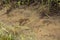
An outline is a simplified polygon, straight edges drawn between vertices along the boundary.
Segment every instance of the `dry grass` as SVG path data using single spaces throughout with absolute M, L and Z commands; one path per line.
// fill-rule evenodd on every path
M 29 8 L 31 7 L 24 9 L 18 9 L 18 8 L 14 10 L 11 11 L 9 15 L 11 16 L 6 16 L 8 15 L 3 13 L 5 13 L 7 9 L 8 9 L 10 8 L 5 9 L 5 7 L 3 11 L 2 9 L 0 12 L 1 13 L 0 16 L 0 40 L 60 40 L 60 18 L 59 20 L 60 16 L 58 17 L 50 17 L 42 15 L 44 16 L 41 18 L 42 13 L 45 12 L 44 14 L 45 14 L 49 13 L 47 8 L 43 6 L 44 7 L 39 8 L 37 12 L 37 10 L 34 10 L 34 8 Z M 21 21 L 22 19 L 22 23 Z M 42 10 L 42 8 L 43 8 L 43 9 Z M 2 15 L 3 14 L 5 15 Z

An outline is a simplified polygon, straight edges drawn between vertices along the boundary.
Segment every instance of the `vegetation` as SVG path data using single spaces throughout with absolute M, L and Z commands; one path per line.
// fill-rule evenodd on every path
M 52 1 L 58 3 L 60 1 L 58 0 L 0 0 L 1 3 L 3 4 L 7 4 L 14 3 L 18 5 L 31 5 L 33 3 L 37 3 L 44 4 L 48 4 L 52 2 Z
M 5 6 L 8 5 L 6 6 L 10 5 L 11 7 L 10 6 L 9 11 L 8 9 L 6 14 L 10 14 L 8 13 L 13 9 L 18 8 L 23 5 L 24 6 L 26 6 L 35 5 L 35 6 L 39 4 L 40 5 L 47 5 L 49 8 L 49 10 L 52 14 L 53 12 L 56 13 L 60 10 L 59 8 L 60 8 L 59 4 L 60 6 L 60 1 L 58 0 L 0 0 L 0 9 L 3 9 L 1 8 Z M 50 14 L 49 13 L 49 15 L 50 15 Z M 54 14 L 53 13 L 53 15 L 54 15 Z
M 9 12 L 11 12 L 13 9 L 15 9 L 15 8 L 20 8 L 20 7 L 25 6 L 23 7 L 24 10 L 24 7 L 26 8 L 30 6 L 32 6 L 33 7 L 34 6 L 34 7 L 36 6 L 39 5 L 39 7 L 38 8 L 36 8 L 36 10 L 39 9 L 38 11 L 41 13 L 42 13 L 42 16 L 44 16 L 45 13 L 46 11 L 44 10 L 42 12 L 39 11 L 44 8 L 39 9 L 40 7 L 45 7 L 45 8 L 48 8 L 48 13 L 47 13 L 48 15 L 47 16 L 53 16 L 53 15 L 57 15 L 58 14 L 60 16 L 60 13 L 58 13 L 60 11 L 60 0 L 0 0 L 0 10 L 2 10 L 4 7 L 8 7 L 8 10 L 6 11 L 6 13 L 3 14 L 7 14 L 9 16 Z M 31 31 L 32 29 L 29 30 L 29 27 L 25 27 L 24 25 L 23 27 L 20 26 L 15 26 L 13 27 L 13 26 L 7 26 L 2 23 L 0 23 L 0 40 L 35 40 L 35 38 L 33 36 L 35 36 L 35 35 L 33 31 Z M 28 30 L 32 32 L 32 34 L 30 34 L 28 33 L 27 35 L 25 32 L 22 31 L 25 30 L 25 28 L 26 28 L 26 30 Z M 25 21 L 24 19 L 20 23 L 24 23 Z M 19 32 L 21 33 L 19 34 Z M 28 20 L 28 19 L 25 19 Z M 26 7 L 25 7 L 26 6 Z M 24 21 L 24 22 L 23 21 Z M 24 27 L 24 28 L 23 27 Z M 25 34 L 24 34 L 25 33 Z M 18 35 L 18 36 L 17 35 Z M 31 35 L 31 36 L 30 36 Z
M 32 31 L 31 33 L 31 29 L 29 27 L 23 26 L 10 26 L 12 25 L 8 26 L 4 24 L 5 23 L 0 22 L 0 40 L 35 40 L 34 36 L 35 36 L 34 32 Z M 24 29 L 28 29 L 28 32 L 30 33 L 23 32 L 27 30 Z

